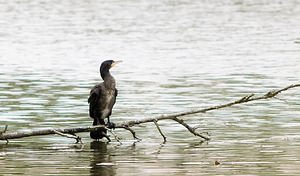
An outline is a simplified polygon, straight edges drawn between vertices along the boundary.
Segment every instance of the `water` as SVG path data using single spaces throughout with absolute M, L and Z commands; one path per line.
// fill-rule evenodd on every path
M 0 103 L 0 126 L 9 125 L 8 131 L 49 128 L 54 127 L 75 127 L 92 125 L 88 115 L 87 98 L 91 87 L 100 81 L 98 70 L 100 62 L 106 59 L 120 59 L 124 62 L 111 71 L 118 83 L 119 94 L 112 118 L 114 122 L 119 122 L 181 111 L 229 102 L 251 93 L 258 95 L 295 83 L 299 83 L 300 65 L 299 54 L 300 2 L 296 0 L 280 1 L 267 0 L 259 2 L 250 0 L 215 1 L 135 1 L 131 0 L 125 1 L 46 1 L 12 0 L 0 2 Z M 33 137 L 13 140 L 7 145 L 2 141 L 0 145 L 0 175 L 206 175 L 300 175 L 299 90 L 295 88 L 278 96 L 281 100 L 275 99 L 236 106 L 203 114 L 191 115 L 186 122 L 190 124 L 200 124 L 201 130 L 211 135 L 212 141 L 202 143 L 183 128 L 172 121 L 163 121 L 159 122 L 168 140 L 167 144 L 162 144 L 162 139 L 153 124 L 146 124 L 134 128 L 143 142 L 134 142 L 130 134 L 123 130 L 116 130 L 117 135 L 123 138 L 122 145 L 115 141 L 108 144 L 101 142 L 93 143 L 86 132 L 78 134 L 83 138 L 84 145 L 74 144 L 74 140 L 56 136 Z M 220 161 L 221 165 L 214 165 L 215 161 Z

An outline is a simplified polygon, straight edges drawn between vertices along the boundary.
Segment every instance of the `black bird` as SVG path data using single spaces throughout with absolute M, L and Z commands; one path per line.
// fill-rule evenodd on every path
M 89 99 L 88 97 L 89 109 L 89 114 L 92 119 L 93 117 L 93 125 L 105 125 L 105 123 L 104 119 L 107 118 L 107 124 L 106 124 L 108 128 L 113 128 L 114 124 L 110 122 L 109 118 L 112 113 L 112 109 L 116 101 L 116 96 L 117 98 L 118 91 L 116 88 L 116 82 L 113 76 L 111 75 L 109 70 L 121 61 L 106 60 L 101 64 L 100 69 L 100 74 L 103 80 L 103 82 L 97 85 L 96 85 L 91 89 Z M 106 130 L 98 130 L 94 131 L 90 131 L 90 137 L 93 139 L 98 140 L 104 137 L 106 137 Z

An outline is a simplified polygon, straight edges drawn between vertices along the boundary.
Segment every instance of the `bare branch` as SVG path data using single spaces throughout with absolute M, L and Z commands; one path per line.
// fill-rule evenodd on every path
M 220 109 L 233 106 L 233 105 L 242 104 L 254 101 L 260 100 L 273 98 L 274 97 L 280 93 L 289 89 L 296 87 L 300 87 L 300 84 L 294 84 L 275 91 L 271 91 L 266 94 L 262 96 L 254 97 L 254 94 L 251 94 L 234 101 L 224 104 L 203 108 L 177 113 L 165 115 L 161 115 L 156 117 L 140 118 L 139 120 L 135 120 L 121 123 L 116 125 L 117 127 L 128 126 L 132 126 L 144 123 L 156 121 L 169 119 L 171 120 L 176 117 L 181 117 L 193 114 L 201 113 L 205 113 L 209 111 Z
M 107 128 L 108 130 L 121 145 L 123 143 L 119 140 L 122 140 L 116 135 L 112 129 Z
M 7 130 L 8 129 L 8 125 L 5 125 L 4 130 L 0 132 L 0 135 L 4 134 Z
M 102 125 L 97 125 L 99 126 L 80 127 L 75 128 L 71 128 L 59 129 L 61 128 L 54 129 L 50 129 L 34 130 L 26 131 L 12 132 L 8 133 L 8 132 L 0 134 L 0 140 L 13 139 L 21 138 L 25 137 L 38 136 L 45 135 L 56 134 L 58 134 L 54 132 L 57 131 L 61 133 L 65 133 L 72 134 L 76 133 L 85 132 L 95 131 L 98 129 L 106 129 L 106 127 Z
M 53 130 L 55 134 L 57 134 L 64 137 L 71 138 L 75 139 L 76 141 L 76 143 L 81 143 L 82 145 L 81 137 L 77 136 L 74 134 L 67 134 L 59 132 L 60 131 Z
M 162 132 L 157 122 L 158 121 L 153 121 L 157 128 L 159 132 L 163 138 L 164 142 L 162 143 L 166 143 L 167 141 L 165 136 Z
M 135 131 L 130 127 L 138 125 L 143 123 L 154 122 L 156 125 L 160 133 L 164 137 L 164 141 L 166 141 L 166 137 L 164 136 L 157 123 L 158 121 L 163 120 L 173 120 L 184 126 L 189 132 L 206 140 L 209 140 L 210 138 L 200 134 L 196 130 L 199 126 L 198 124 L 196 129 L 190 126 L 181 119 L 177 118 L 180 117 L 182 118 L 188 115 L 200 113 L 205 113 L 209 111 L 230 107 L 234 105 L 242 104 L 254 101 L 268 99 L 273 98 L 279 94 L 283 92 L 296 87 L 300 87 L 300 84 L 294 84 L 278 90 L 270 91 L 262 96 L 255 96 L 254 94 L 250 94 L 239 99 L 231 102 L 219 105 L 203 108 L 182 112 L 154 117 L 143 118 L 139 118 L 139 120 L 135 120 L 124 122 L 117 124 L 115 128 L 122 128 L 127 130 L 131 132 L 134 138 L 135 139 L 140 140 L 136 135 Z M 82 132 L 86 132 L 95 131 L 99 129 L 104 130 L 108 128 L 102 125 L 97 126 L 81 127 L 76 128 L 54 129 L 48 129 L 27 131 L 11 132 L 7 132 L 7 125 L 4 130 L 5 131 L 0 132 L 0 140 L 6 140 L 8 143 L 8 139 L 13 139 L 27 137 L 44 135 L 57 134 L 61 135 L 66 137 L 67 134 L 73 134 Z M 110 141 L 109 137 L 104 133 L 102 134 Z M 72 138 L 78 139 L 75 134 Z
M 188 131 L 196 136 L 200 137 L 206 140 L 210 140 L 210 138 L 205 136 L 204 136 L 196 131 L 196 129 L 191 127 L 181 119 L 175 117 L 174 119 L 173 117 L 173 120 L 184 126 L 184 127 L 188 129 Z
M 116 128 L 121 128 L 124 126 L 129 127 L 144 123 L 163 120 L 174 120 L 178 122 L 178 123 L 182 121 L 175 119 L 178 117 L 182 117 L 193 114 L 201 113 L 205 113 L 209 111 L 220 109 L 233 106 L 233 105 L 242 104 L 254 101 L 268 99 L 273 98 L 280 93 L 289 89 L 297 87 L 300 87 L 300 84 L 294 84 L 278 90 L 269 91 L 266 95 L 255 97 L 253 93 L 243 97 L 237 100 L 224 104 L 213 106 L 206 108 L 202 108 L 183 112 L 165 115 L 162 115 L 155 117 L 142 118 L 138 120 L 135 120 L 121 123 L 116 125 Z M 194 133 L 196 130 L 190 127 L 185 123 L 181 124 L 186 127 L 190 132 L 197 136 L 204 138 L 205 140 L 209 140 L 209 138 L 204 136 L 199 133 L 195 134 Z
M 6 134 L 7 128 L 8 130 L 8 125 L 5 125 L 5 127 L 3 131 L 1 132 L 0 133 L 0 138 L 5 132 Z M 4 139 L 6 140 L 6 144 L 10 143 L 9 142 L 9 140 L 8 139 Z
M 142 140 L 137 137 L 136 136 L 136 132 L 131 128 L 128 126 L 124 125 L 122 126 L 117 126 L 114 128 L 123 128 L 131 132 L 132 135 L 134 139 L 139 140 L 137 141 L 141 141 Z

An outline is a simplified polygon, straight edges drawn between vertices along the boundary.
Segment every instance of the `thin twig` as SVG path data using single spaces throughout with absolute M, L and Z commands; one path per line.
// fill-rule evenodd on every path
M 5 132 L 6 134 L 7 128 L 8 130 L 8 125 L 5 125 L 5 127 L 3 131 L 1 133 L 0 131 L 0 136 L 2 136 Z M 6 140 L 6 144 L 10 143 L 9 142 L 9 140 L 8 139 L 4 139 Z
M 122 142 L 121 142 L 119 137 L 114 133 L 112 129 L 107 128 L 109 132 L 113 135 L 116 140 L 122 145 Z
M 193 128 L 186 123 L 181 119 L 175 117 L 174 119 L 173 117 L 173 120 L 179 123 L 185 127 L 186 128 L 187 128 L 189 132 L 190 132 L 196 136 L 200 137 L 206 140 L 210 140 L 210 138 L 203 135 L 199 133 Z
M 57 134 L 64 137 L 71 138 L 72 138 L 76 140 L 76 143 L 82 143 L 80 144 L 84 143 L 82 142 L 80 137 L 75 135 L 76 134 L 68 134 L 62 133 L 56 130 L 53 130 L 55 134 Z
M 8 129 L 8 125 L 5 125 L 4 130 L 2 131 L 0 131 L 0 135 L 4 134 L 7 130 Z
M 135 139 L 139 141 L 141 141 L 141 139 L 139 139 L 136 135 L 135 131 L 131 128 L 128 126 L 127 126 L 123 125 L 125 126 L 120 127 L 125 129 L 129 131 L 130 131 L 134 139 Z
M 157 122 L 158 121 L 153 120 L 155 121 L 153 121 L 157 128 L 159 132 L 163 138 L 164 142 L 162 143 L 166 143 L 167 141 L 165 136 L 162 132 Z
M 8 125 L 5 125 L 5 128 L 3 132 L 4 133 L 7 131 L 8 127 Z

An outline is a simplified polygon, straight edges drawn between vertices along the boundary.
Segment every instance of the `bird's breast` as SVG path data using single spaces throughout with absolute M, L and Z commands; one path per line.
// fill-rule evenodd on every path
M 113 107 L 115 103 L 115 91 L 113 90 L 108 91 L 106 92 L 104 97 L 103 97 L 105 100 L 104 106 L 102 110 L 102 117 L 103 119 L 109 116 L 109 114 L 110 114 Z
M 110 101 L 114 99 L 115 97 L 115 91 L 113 90 L 111 90 L 107 92 L 106 97 L 107 101 Z

